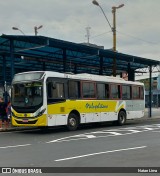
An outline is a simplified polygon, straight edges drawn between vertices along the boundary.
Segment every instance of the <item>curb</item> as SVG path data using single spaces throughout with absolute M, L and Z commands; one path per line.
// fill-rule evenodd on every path
M 0 131 L 1 132 L 17 131 L 29 130 L 36 129 L 38 128 L 36 127 L 16 127 L 12 126 L 6 129 L 1 128 Z M 144 117 L 137 119 L 133 119 L 127 120 L 128 122 L 131 121 L 135 122 L 138 121 L 142 122 L 143 121 L 151 121 L 155 120 L 160 119 L 160 116 L 155 116 L 153 117 Z
M 10 127 L 6 129 L 1 128 L 0 131 L 1 132 L 5 132 L 14 131 L 18 131 L 29 130 L 37 128 L 38 127 Z

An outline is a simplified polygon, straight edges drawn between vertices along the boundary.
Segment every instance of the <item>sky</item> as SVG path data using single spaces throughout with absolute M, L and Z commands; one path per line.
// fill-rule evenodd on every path
M 0 0 L 0 34 L 15 35 L 23 35 L 20 31 L 14 30 L 11 27 L 17 27 L 27 35 L 34 35 L 34 27 L 42 25 L 44 26 L 38 30 L 38 35 L 45 36 L 62 40 L 69 41 L 76 43 L 80 43 L 87 42 L 86 34 L 87 34 L 86 28 L 89 27 L 89 34 L 90 32 L 89 41 L 90 43 L 102 46 L 106 49 L 111 49 L 113 46 L 113 34 L 110 27 L 105 18 L 99 6 L 93 5 L 91 0 Z M 137 56 L 160 61 L 160 0 L 97 0 L 103 9 L 112 27 L 113 26 L 112 6 L 118 6 L 124 3 L 124 7 L 116 10 L 117 44 L 117 51 L 121 53 Z

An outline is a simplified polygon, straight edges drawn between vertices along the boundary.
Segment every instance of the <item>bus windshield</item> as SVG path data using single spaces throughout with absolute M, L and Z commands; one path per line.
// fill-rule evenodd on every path
M 12 87 L 12 96 L 11 94 L 12 100 L 12 106 L 16 107 L 16 106 L 20 108 L 27 108 L 32 107 L 33 110 L 33 107 L 36 107 L 41 105 L 43 101 L 43 89 L 42 82 L 31 82 L 29 83 L 21 83 L 13 84 Z

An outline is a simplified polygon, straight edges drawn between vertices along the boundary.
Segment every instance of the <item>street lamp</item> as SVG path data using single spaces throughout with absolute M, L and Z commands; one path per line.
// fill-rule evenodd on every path
M 122 4 L 116 7 L 117 6 L 114 6 L 112 7 L 113 19 L 113 26 L 112 30 L 113 34 L 113 51 L 116 52 L 116 9 L 118 9 L 124 6 L 124 4 Z M 116 76 L 116 59 L 114 56 L 113 63 L 113 76 Z
M 17 30 L 20 31 L 24 36 L 25 34 L 23 31 L 16 27 L 12 27 L 13 30 Z
M 35 34 L 36 37 L 38 33 L 38 29 L 40 29 L 44 26 L 42 25 L 38 26 L 39 27 L 35 26 L 34 28 Z
M 101 10 L 105 17 L 105 18 L 107 21 L 113 33 L 113 51 L 116 52 L 116 9 L 118 9 L 124 6 L 124 4 L 122 4 L 116 7 L 117 6 L 113 6 L 112 8 L 113 18 L 113 27 L 111 26 L 107 17 L 106 14 L 105 14 L 103 9 L 100 5 L 96 0 L 93 0 L 92 3 L 97 6 L 99 6 Z M 116 76 L 116 59 L 114 56 L 113 61 L 113 68 L 112 73 L 113 71 L 113 76 Z

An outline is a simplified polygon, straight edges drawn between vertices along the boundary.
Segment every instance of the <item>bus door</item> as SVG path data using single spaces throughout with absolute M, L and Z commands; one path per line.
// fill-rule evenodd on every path
M 65 109 L 65 100 L 66 102 L 65 95 L 65 85 L 63 81 L 63 78 L 62 80 L 60 79 L 55 80 L 54 78 L 47 80 L 47 100 L 48 118 L 48 125 L 50 126 L 59 125 L 63 125 L 67 124 L 67 121 Z

